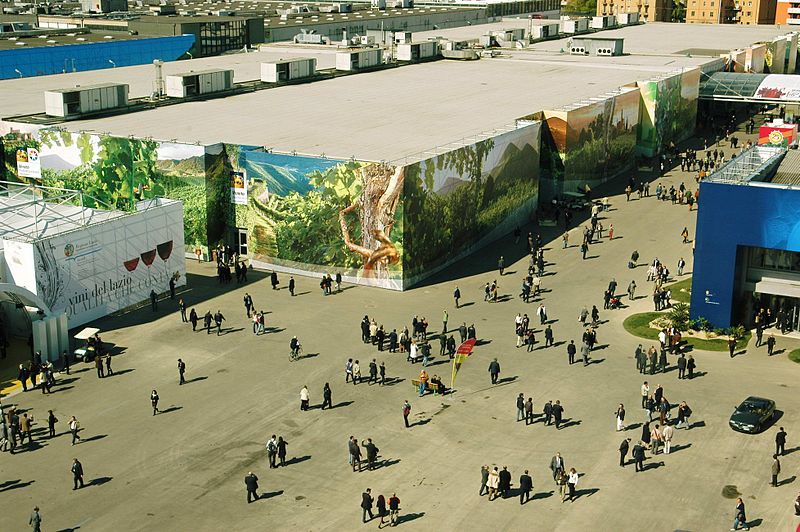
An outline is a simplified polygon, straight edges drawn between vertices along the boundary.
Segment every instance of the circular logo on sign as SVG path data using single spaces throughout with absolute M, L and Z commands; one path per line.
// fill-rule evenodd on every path
M 771 144 L 782 144 L 784 140 L 784 138 L 781 132 L 777 130 L 772 130 L 769 134 L 768 138 Z
M 71 257 L 74 253 L 74 246 L 71 244 L 67 244 L 64 249 L 64 253 L 66 257 Z

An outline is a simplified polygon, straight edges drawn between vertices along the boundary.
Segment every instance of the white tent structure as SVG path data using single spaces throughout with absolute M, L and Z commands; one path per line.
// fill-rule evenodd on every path
M 138 202 L 134 212 L 87 207 L 103 204 L 80 191 L 0 181 L 0 318 L 11 335 L 33 334 L 34 348 L 42 352 L 43 358 L 54 359 L 68 347 L 68 329 L 75 327 L 146 300 L 153 289 L 158 293 L 165 291 L 171 278 L 178 285 L 185 284 L 185 269 L 182 202 L 172 200 L 155 199 Z

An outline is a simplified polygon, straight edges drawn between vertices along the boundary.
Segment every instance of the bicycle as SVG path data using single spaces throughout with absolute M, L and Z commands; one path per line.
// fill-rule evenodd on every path
M 296 350 L 294 350 L 290 351 L 289 358 L 290 361 L 297 361 L 301 356 L 302 352 L 303 354 L 303 350 L 301 345 L 299 345 Z

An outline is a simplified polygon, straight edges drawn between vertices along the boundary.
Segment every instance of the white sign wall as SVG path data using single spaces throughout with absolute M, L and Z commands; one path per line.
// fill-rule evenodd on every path
M 185 285 L 185 269 L 182 204 L 178 201 L 170 203 L 34 243 L 34 267 L 36 278 L 36 293 L 56 312 L 65 311 L 71 328 L 148 299 L 152 289 L 158 294 L 169 290 L 169 278 L 176 277 L 176 286 Z

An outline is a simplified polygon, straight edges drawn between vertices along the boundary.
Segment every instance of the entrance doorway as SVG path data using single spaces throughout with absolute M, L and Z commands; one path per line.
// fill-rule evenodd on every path
M 759 294 L 757 312 L 759 308 L 770 309 L 772 317 L 775 327 L 787 332 L 800 330 L 800 298 L 791 297 L 771 294 Z
M 247 229 L 237 228 L 236 233 L 237 251 L 240 256 L 248 256 L 248 233 Z

